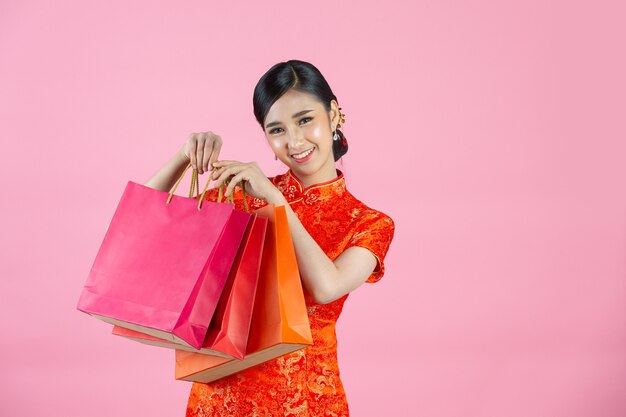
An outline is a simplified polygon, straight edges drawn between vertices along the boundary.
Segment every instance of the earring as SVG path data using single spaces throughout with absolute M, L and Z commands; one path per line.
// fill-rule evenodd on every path
M 337 133 L 337 129 L 339 129 L 341 127 L 342 123 L 345 123 L 345 113 L 344 115 L 341 111 L 341 107 L 339 107 L 339 116 L 340 120 L 335 129 L 333 135 L 333 140 L 335 141 L 340 139 L 339 135 Z
M 340 121 L 337 125 L 337 128 L 340 128 L 343 123 L 345 123 L 345 114 L 341 112 L 341 107 L 339 107 L 339 113 Z
M 276 154 L 275 156 L 275 160 L 278 160 L 278 158 Z

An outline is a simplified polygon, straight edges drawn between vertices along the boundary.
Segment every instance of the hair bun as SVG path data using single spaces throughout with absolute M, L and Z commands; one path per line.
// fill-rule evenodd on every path
M 348 150 L 348 143 L 343 132 L 339 129 L 335 129 L 339 137 L 339 140 L 333 140 L 333 150 L 334 160 L 336 161 L 346 154 Z

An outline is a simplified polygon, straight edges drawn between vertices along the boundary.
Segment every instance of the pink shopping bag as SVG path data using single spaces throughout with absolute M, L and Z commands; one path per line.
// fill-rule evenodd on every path
M 245 354 L 252 317 L 253 308 L 259 275 L 264 244 L 268 223 L 268 219 L 254 214 L 247 229 L 232 267 L 200 352 L 221 357 L 242 359 Z M 122 336 L 146 344 L 169 348 L 193 351 L 197 350 L 168 340 L 160 339 L 144 333 L 114 325 L 112 334 Z
M 106 322 L 200 349 L 251 215 L 235 209 L 232 204 L 204 201 L 206 186 L 200 199 L 177 196 L 174 191 L 191 165 L 189 164 L 169 193 L 129 181 L 107 230 L 77 304 L 77 309 Z

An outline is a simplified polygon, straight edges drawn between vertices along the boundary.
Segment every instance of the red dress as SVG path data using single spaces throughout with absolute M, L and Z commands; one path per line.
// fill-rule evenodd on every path
M 347 400 L 339 373 L 335 326 L 348 294 L 328 304 L 317 304 L 304 288 L 305 299 L 314 343 L 306 348 L 296 351 L 209 383 L 193 382 L 187 406 L 186 416 L 254 416 L 341 417 L 349 415 Z M 334 260 L 349 246 L 360 246 L 370 249 L 378 260 L 378 264 L 366 282 L 374 283 L 380 280 L 384 273 L 383 261 L 394 234 L 394 223 L 390 216 L 370 208 L 356 198 L 347 190 L 343 173 L 337 169 L 337 177 L 329 181 L 305 187 L 290 169 L 287 173 L 268 178 L 283 194 L 305 228 L 330 259 Z M 246 195 L 250 211 L 266 205 L 266 201 Z M 244 209 L 241 189 L 236 186 L 234 196 L 235 208 Z M 218 190 L 214 188 L 207 191 L 205 198 L 210 201 L 217 201 Z

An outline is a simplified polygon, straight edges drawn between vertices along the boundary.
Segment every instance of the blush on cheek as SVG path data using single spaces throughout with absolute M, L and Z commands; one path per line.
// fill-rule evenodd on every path
M 311 133 L 311 137 L 314 138 L 318 139 L 321 138 L 322 134 L 322 129 L 320 125 L 317 125 L 313 127 L 310 133 Z
M 275 151 L 279 149 L 281 145 L 281 141 L 277 140 L 274 140 L 270 139 L 269 142 L 270 147 Z

